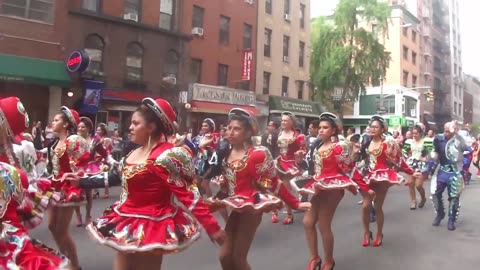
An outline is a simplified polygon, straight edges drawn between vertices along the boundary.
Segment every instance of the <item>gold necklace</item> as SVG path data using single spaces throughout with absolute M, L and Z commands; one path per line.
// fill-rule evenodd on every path
M 324 159 L 330 156 L 333 150 L 334 146 L 334 144 L 333 144 L 329 146 L 327 150 L 321 151 L 319 150 L 318 152 L 321 159 Z

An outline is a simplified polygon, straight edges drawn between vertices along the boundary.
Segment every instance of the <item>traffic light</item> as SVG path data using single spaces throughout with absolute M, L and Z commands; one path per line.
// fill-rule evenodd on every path
M 426 100 L 429 101 L 433 101 L 434 99 L 434 93 L 430 91 L 426 92 Z

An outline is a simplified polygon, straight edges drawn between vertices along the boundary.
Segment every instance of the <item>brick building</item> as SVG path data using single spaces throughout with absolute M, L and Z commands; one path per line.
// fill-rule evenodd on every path
M 230 108 L 242 106 L 255 110 L 255 61 L 257 21 L 257 1 L 235 1 L 213 0 L 208 1 L 196 0 L 185 0 L 182 7 L 183 21 L 181 28 L 184 33 L 193 35 L 194 39 L 189 43 L 190 61 L 190 79 L 191 85 L 188 98 L 188 124 L 195 130 L 201 125 L 201 121 L 208 116 L 214 118 L 219 126 L 226 121 L 226 115 Z M 250 67 L 243 71 L 243 56 L 251 56 L 247 61 Z

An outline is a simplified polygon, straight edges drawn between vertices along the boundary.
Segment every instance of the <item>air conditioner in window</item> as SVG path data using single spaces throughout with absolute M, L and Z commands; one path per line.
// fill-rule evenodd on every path
M 288 97 L 288 93 L 286 92 L 282 92 L 282 97 Z
M 290 23 L 291 19 L 291 15 L 289 14 L 284 14 L 284 17 L 285 21 L 289 21 Z
M 176 85 L 176 79 L 175 75 L 169 75 L 165 77 L 164 76 L 163 81 L 173 85 Z
M 251 5 L 253 5 L 254 1 L 255 0 L 244 0 L 246 4 L 247 3 Z
M 200 27 L 194 27 L 192 30 L 192 35 L 199 36 L 203 36 L 204 34 L 204 29 Z
M 134 13 L 126 13 L 123 18 L 126 20 L 130 20 L 133 21 L 138 22 L 138 14 Z
M 283 56 L 283 62 L 288 63 L 289 61 L 289 57 L 287 56 Z

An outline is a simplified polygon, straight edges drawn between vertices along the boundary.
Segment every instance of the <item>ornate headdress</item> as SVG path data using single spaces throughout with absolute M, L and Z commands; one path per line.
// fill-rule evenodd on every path
M 175 124 L 176 118 L 176 114 L 173 108 L 170 103 L 163 99 L 157 99 L 155 100 L 151 98 L 143 98 L 142 103 L 152 110 L 159 119 L 163 125 L 165 129 L 165 135 L 169 136 L 175 134 L 176 130 Z
M 19 143 L 23 139 L 21 135 L 29 128 L 30 123 L 28 114 L 25 109 L 21 101 L 16 97 L 7 97 L 9 98 L 0 99 L 0 124 L 5 125 L 7 130 L 8 134 L 15 143 Z
M 253 135 L 253 136 L 257 135 L 258 131 L 258 124 L 256 119 L 256 115 L 252 112 L 244 109 L 239 108 L 235 108 L 231 109 L 228 115 L 230 119 L 233 116 L 239 116 L 246 119 L 251 127 Z

